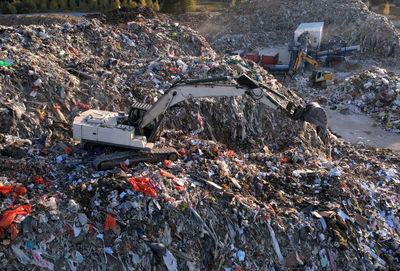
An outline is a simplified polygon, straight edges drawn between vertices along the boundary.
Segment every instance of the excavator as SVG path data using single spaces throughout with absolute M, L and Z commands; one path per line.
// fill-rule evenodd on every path
M 313 58 L 309 55 L 302 52 L 304 51 L 300 51 L 297 57 L 292 69 L 288 73 L 293 77 L 299 71 L 301 64 L 303 60 L 310 64 L 313 68 L 312 74 L 310 77 L 310 82 L 315 86 L 326 86 L 327 81 L 333 79 L 333 74 L 330 72 L 318 70 L 319 66 L 318 62 Z
M 136 102 L 132 104 L 128 114 L 121 112 L 111 112 L 91 109 L 83 112 L 73 120 L 73 139 L 84 143 L 88 143 L 121 147 L 129 150 L 98 156 L 93 163 L 94 167 L 100 170 L 112 168 L 126 162 L 133 164 L 140 162 L 158 162 L 166 159 L 174 161 L 178 158 L 178 152 L 173 148 L 156 148 L 154 142 L 161 132 L 162 121 L 168 109 L 178 103 L 192 98 L 213 97 L 232 97 L 246 95 L 256 101 L 264 104 L 270 108 L 283 111 L 290 118 L 315 124 L 317 132 L 321 139 L 326 138 L 327 130 L 327 117 L 324 109 L 316 103 L 311 103 L 304 106 L 293 102 L 284 96 L 265 85 L 258 82 L 244 74 L 237 77 L 220 77 L 204 79 L 194 79 L 177 82 L 162 96 L 152 105 Z

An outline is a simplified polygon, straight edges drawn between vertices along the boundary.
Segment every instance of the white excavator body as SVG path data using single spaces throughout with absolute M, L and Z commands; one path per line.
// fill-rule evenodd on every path
M 84 143 L 92 143 L 134 149 L 134 151 L 115 154 L 109 157 L 105 156 L 96 159 L 95 166 L 100 169 L 109 168 L 128 159 L 133 162 L 148 161 L 159 161 L 163 159 L 177 159 L 176 150 L 168 147 L 160 148 L 154 148 L 154 139 L 159 135 L 161 124 L 167 110 L 172 106 L 182 101 L 193 98 L 210 97 L 232 97 L 246 95 L 272 109 L 280 109 L 290 118 L 315 124 L 318 132 L 325 134 L 327 123 L 326 113 L 318 104 L 312 103 L 304 106 L 293 103 L 284 96 L 266 86 L 255 81 L 245 75 L 234 78 L 226 77 L 192 80 L 188 80 L 174 84 L 171 88 L 152 105 L 134 102 L 128 114 L 122 113 L 97 110 L 87 110 L 75 118 L 73 122 L 73 138 Z M 230 81 L 230 84 L 215 83 L 221 81 Z
M 149 150 L 153 148 L 154 144 L 152 143 L 148 143 L 145 136 L 135 134 L 135 128 L 136 127 L 121 123 L 121 119 L 126 117 L 120 113 L 97 110 L 90 109 L 82 113 L 73 120 L 73 136 L 74 140 L 93 143 L 116 146 L 134 149 Z

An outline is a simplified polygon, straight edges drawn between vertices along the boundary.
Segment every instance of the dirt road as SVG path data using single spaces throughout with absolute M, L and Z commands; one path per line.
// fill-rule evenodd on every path
M 327 110 L 328 121 L 329 125 L 334 133 L 341 136 L 345 140 L 352 143 L 360 143 L 371 146 L 381 148 L 388 148 L 394 150 L 392 151 L 400 152 L 400 135 L 386 131 L 379 127 L 372 127 L 373 119 L 365 115 L 351 113 L 351 114 L 346 115 L 333 110 Z

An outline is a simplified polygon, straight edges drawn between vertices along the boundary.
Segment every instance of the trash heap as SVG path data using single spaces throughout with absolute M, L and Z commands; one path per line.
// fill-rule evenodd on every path
M 339 110 L 344 113 L 349 112 L 360 112 L 367 113 L 376 120 L 375 124 L 380 123 L 386 130 L 398 133 L 400 133 L 400 77 L 398 74 L 391 72 L 379 67 L 373 67 L 366 70 L 345 76 L 343 79 L 339 79 L 340 73 L 333 84 L 324 89 L 322 88 L 310 88 L 307 78 L 299 78 L 295 83 L 299 94 L 307 100 L 312 100 L 320 102 L 333 109 Z
M 82 22 L 82 19 L 72 15 L 59 15 L 55 14 L 35 15 L 6 15 L 0 14 L 0 25 L 4 26 L 27 25 L 35 25 L 50 26 L 53 24 L 62 24 L 66 23 L 75 24 Z
M 293 41 L 294 31 L 301 22 L 324 22 L 323 44 L 331 40 L 342 40 L 347 41 L 349 45 L 361 45 L 362 54 L 368 57 L 374 56 L 379 57 L 398 56 L 400 51 L 399 32 L 388 19 L 383 16 L 370 12 L 362 1 L 356 0 L 311 0 L 289 1 L 263 0 L 251 0 L 239 5 L 208 20 L 199 29 L 217 52 L 227 52 L 251 48 L 271 46 Z
M 139 16 L 134 22 L 117 25 L 103 25 L 97 19 L 72 25 L 0 27 L 0 116 L 1 120 L 0 149 L 0 210 L 1 268 L 9 270 L 40 268 L 52 270 L 83 270 L 87 269 L 118 270 L 280 270 L 301 268 L 307 270 L 363 270 L 400 268 L 399 211 L 399 157 L 390 152 L 349 145 L 332 136 L 331 157 L 311 126 L 290 120 L 280 112 L 275 112 L 246 98 L 195 99 L 170 110 L 165 118 L 167 128 L 155 144 L 160 147 L 173 146 L 181 153 L 177 161 L 164 161 L 157 164 L 141 163 L 133 166 L 126 162 L 112 170 L 96 171 L 90 163 L 99 155 L 113 149 L 100 147 L 87 151 L 71 139 L 71 122 L 77 114 L 90 108 L 114 111 L 125 111 L 132 101 L 153 102 L 173 84 L 181 79 L 246 74 L 293 100 L 302 101 L 295 93 L 283 87 L 260 67 L 237 56 L 219 58 L 202 36 L 189 28 Z
M 161 19 L 154 10 L 148 7 L 127 7 L 123 6 L 123 7 L 105 12 L 104 13 L 100 13 L 86 14 L 85 17 L 89 19 L 99 19 L 102 23 L 113 24 L 125 23 L 133 21 L 139 18 L 138 17 L 150 19 Z
M 4 124 L 11 123 L 11 129 L 5 125 L 1 131 L 17 135 L 13 129 L 17 126 L 21 139 L 43 134 L 42 126 L 46 123 L 53 125 L 55 121 L 65 123 L 70 120 L 83 109 L 99 107 L 110 110 L 126 110 L 129 106 L 131 97 L 144 99 L 147 95 L 150 102 L 173 82 L 182 70 L 189 75 L 195 69 L 202 71 L 204 76 L 209 68 L 207 64 L 216 55 L 203 38 L 190 29 L 168 24 L 160 24 L 156 21 L 144 21 L 140 19 L 120 28 L 101 24 L 95 20 L 74 25 L 65 24 L 48 27 L 37 26 L 1 27 L 0 33 L 1 59 L 1 70 L 2 106 L 1 117 Z M 189 66 L 180 58 L 184 56 L 186 61 L 194 64 Z M 193 56 L 203 57 L 203 61 Z
M 116 26 L 103 25 L 97 20 L 85 21 L 76 25 L 54 25 L 50 27 L 35 26 L 3 27 L 0 36 L 2 48 L 1 85 L 3 90 L 0 116 L 2 123 L 0 132 L 18 136 L 25 139 L 38 138 L 44 134 L 61 140 L 68 139 L 71 135 L 70 124 L 75 116 L 84 110 L 92 108 L 113 111 L 127 111 L 133 101 L 151 103 L 167 91 L 172 84 L 185 78 L 189 79 L 226 76 L 236 76 L 244 73 L 299 102 L 299 97 L 285 89 L 270 75 L 260 67 L 237 56 L 227 57 L 218 57 L 203 37 L 188 27 L 181 27 L 177 24 L 139 17 L 136 21 Z M 171 111 L 169 119 L 175 119 L 166 126 L 187 131 L 193 126 L 186 124 L 199 116 L 203 119 L 207 135 L 227 143 L 231 142 L 230 134 L 240 142 L 247 139 L 252 135 L 265 135 L 265 129 L 269 131 L 270 148 L 278 139 L 283 143 L 287 134 L 296 134 L 302 125 L 295 123 L 278 112 L 273 112 L 262 105 L 255 107 L 255 102 L 245 97 L 240 97 L 235 99 L 210 99 L 203 103 L 196 102 L 188 104 L 182 112 Z M 209 125 L 216 122 L 222 124 L 213 128 Z M 275 119 L 285 119 L 276 125 Z M 183 115 L 179 119 L 172 114 Z M 232 120 L 240 124 L 232 126 Z
M 11 156 L 0 158 L 2 205 L 1 228 L 3 233 L 0 265 L 3 269 L 14 270 L 37 266 L 51 270 L 80 270 L 99 268 L 115 270 L 283 270 L 297 268 L 308 270 L 349 270 L 399 269 L 400 246 L 399 237 L 399 157 L 387 152 L 365 149 L 337 141 L 333 145 L 332 159 L 328 159 L 319 149 L 308 147 L 302 143 L 301 135 L 283 152 L 273 153 L 259 145 L 237 153 L 218 142 L 203 139 L 177 131 L 167 131 L 157 144 L 170 143 L 180 151 L 181 156 L 176 162 L 166 161 L 155 165 L 143 163 L 129 169 L 126 165 L 107 171 L 95 171 L 89 163 L 97 151 L 84 153 L 77 144 L 55 143 L 44 149 L 40 142 L 29 143 L 16 138 L 4 137 L 1 144 L 7 144 Z

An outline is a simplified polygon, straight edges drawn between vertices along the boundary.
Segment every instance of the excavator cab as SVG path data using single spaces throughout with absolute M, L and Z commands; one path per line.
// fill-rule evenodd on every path
M 323 72 L 321 71 L 313 71 L 313 73 L 312 77 L 314 81 L 315 82 L 319 82 L 323 81 Z
M 149 142 L 153 137 L 154 139 L 155 134 L 160 122 L 161 122 L 161 118 L 156 118 L 143 128 L 141 129 L 139 124 L 140 124 L 146 112 L 150 109 L 151 105 L 142 103 L 134 102 L 136 103 L 133 103 L 129 111 L 128 116 L 128 125 L 136 127 L 135 128 L 135 134 L 145 136 Z
M 314 70 L 311 75 L 310 80 L 314 86 L 316 85 L 323 86 L 323 87 L 327 85 L 327 81 L 333 79 L 333 74 L 330 72 L 318 70 Z

